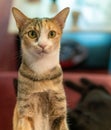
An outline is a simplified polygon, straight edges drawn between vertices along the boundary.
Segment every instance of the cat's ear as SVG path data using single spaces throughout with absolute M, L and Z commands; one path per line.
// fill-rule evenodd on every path
M 26 21 L 26 20 L 30 19 L 28 17 L 24 15 L 21 11 L 14 7 L 13 6 L 12 11 L 13 15 L 15 19 L 17 27 L 19 28 L 17 29 L 20 29 Z
M 67 17 L 69 13 L 70 9 L 68 6 L 67 8 L 65 8 L 57 14 L 54 18 L 55 21 L 56 19 L 56 21 L 60 26 L 63 30 L 64 26 L 64 25 Z

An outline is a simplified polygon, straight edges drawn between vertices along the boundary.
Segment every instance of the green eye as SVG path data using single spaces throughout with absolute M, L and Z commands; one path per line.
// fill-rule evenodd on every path
M 48 35 L 49 38 L 54 38 L 56 36 L 56 32 L 52 30 L 51 30 Z
M 37 33 L 33 30 L 32 30 L 28 32 L 28 36 L 32 39 L 37 38 Z

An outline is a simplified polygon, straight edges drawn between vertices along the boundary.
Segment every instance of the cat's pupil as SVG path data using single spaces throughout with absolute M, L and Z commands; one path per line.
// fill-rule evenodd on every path
M 33 31 L 31 33 L 33 37 L 35 34 L 35 32 Z
M 54 34 L 54 32 L 53 31 L 50 32 L 51 34 L 52 37 Z

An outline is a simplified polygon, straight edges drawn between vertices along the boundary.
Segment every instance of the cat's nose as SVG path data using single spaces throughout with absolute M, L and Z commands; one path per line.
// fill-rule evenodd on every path
M 46 44 L 39 44 L 37 45 L 43 49 L 46 47 Z

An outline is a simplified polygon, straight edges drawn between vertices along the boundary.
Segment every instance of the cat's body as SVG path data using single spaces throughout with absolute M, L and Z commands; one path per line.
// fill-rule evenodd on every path
M 66 105 L 64 92 L 62 84 L 62 73 L 60 68 L 58 68 L 58 67 L 51 70 L 42 77 L 39 78 L 39 76 L 35 74 L 30 70 L 25 66 L 27 65 L 22 64 L 20 69 L 19 76 L 18 97 L 17 106 L 16 110 L 17 108 L 19 115 L 19 120 L 20 120 L 24 118 L 26 119 L 26 121 L 23 122 L 26 123 L 28 121 L 30 125 L 32 121 L 33 122 L 35 123 L 31 125 L 34 127 L 30 129 L 34 130 L 38 129 L 41 130 L 48 130 L 53 129 L 49 127 L 58 126 L 59 126 L 62 120 L 65 119 L 66 111 Z M 25 127 L 27 127 L 27 125 L 28 124 L 24 124 Z M 14 120 L 14 124 L 15 122 L 17 120 Z M 53 73 L 51 76 L 50 73 Z M 29 130 L 29 125 L 28 128 Z
M 39 18 L 31 19 L 28 18 L 18 10 L 15 8 L 13 8 L 13 13 L 19 30 L 19 34 L 21 38 L 22 61 L 18 74 L 18 89 L 17 100 L 14 113 L 13 124 L 13 130 L 68 130 L 67 124 L 66 121 L 66 115 L 67 111 L 66 106 L 66 99 L 63 87 L 62 80 L 63 79 L 62 72 L 61 68 L 59 64 L 60 39 L 62 34 L 62 30 L 67 16 L 69 12 L 69 8 L 66 8 L 53 18 L 49 19 L 48 18 L 38 19 Z

